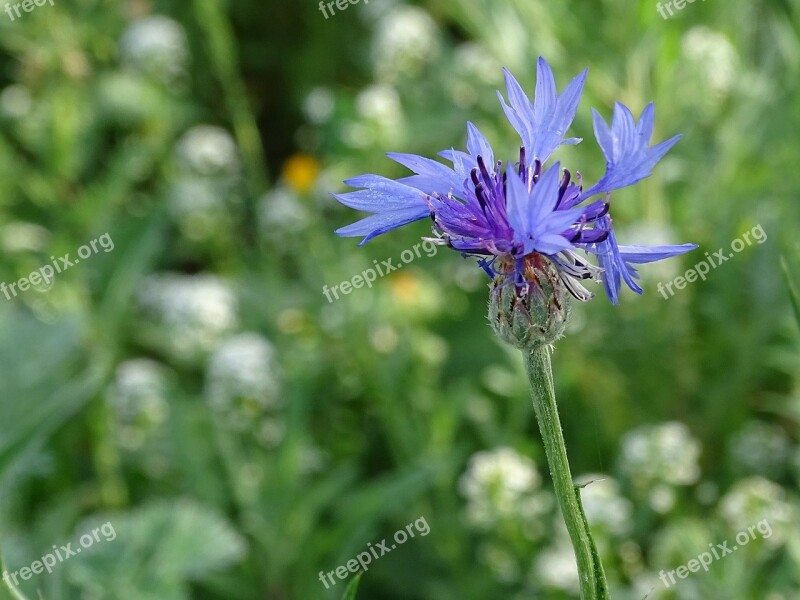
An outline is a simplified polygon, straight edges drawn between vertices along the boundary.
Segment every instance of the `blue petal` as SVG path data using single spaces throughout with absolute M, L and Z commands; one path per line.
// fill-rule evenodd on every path
M 534 230 L 534 237 L 538 237 L 546 232 L 557 233 L 562 233 L 568 229 L 577 222 L 585 213 L 585 208 L 581 207 L 568 210 L 561 210 L 553 212 L 544 219 Z
M 422 208 L 407 208 L 379 213 L 371 215 L 354 223 L 336 230 L 337 234 L 343 237 L 366 236 L 359 244 L 360 247 L 376 236 L 423 218 L 429 216 L 429 210 L 426 206 Z
M 538 181 L 534 186 L 531 196 L 531 227 L 525 233 L 533 233 L 535 226 L 543 221 L 553 212 L 558 201 L 558 193 L 560 169 L 560 163 L 557 162 L 541 175 Z
M 533 117 L 535 121 L 541 122 L 550 114 L 554 111 L 558 98 L 554 75 L 550 66 L 542 57 L 539 57 L 537 63 L 537 79 L 533 107 L 534 113 Z
M 598 220 L 598 226 L 609 231 L 608 237 L 605 241 L 595 244 L 588 244 L 584 249 L 597 255 L 600 267 L 604 270 L 603 282 L 611 302 L 618 305 L 619 293 L 622 280 L 635 292 L 641 294 L 642 290 L 636 282 L 639 277 L 637 271 L 631 264 L 640 264 L 652 262 L 676 256 L 697 248 L 695 244 L 670 245 L 658 246 L 619 246 L 612 228 L 610 219 L 607 215 Z
M 439 152 L 438 155 L 448 160 L 453 163 L 453 168 L 458 178 L 464 181 L 468 179 L 470 174 L 470 171 L 478 165 L 476 159 L 466 152 L 451 149 Z
M 498 95 L 504 111 L 509 121 L 520 136 L 523 144 L 526 148 L 532 148 L 534 115 L 531 103 L 518 82 L 510 72 L 504 68 L 504 73 L 506 89 L 511 107 L 507 106 L 499 90 Z
M 561 235 L 551 233 L 540 236 L 534 240 L 533 246 L 533 250 L 544 254 L 553 255 L 565 250 L 573 249 L 575 247 Z
M 547 62 L 540 57 L 537 64 L 537 81 L 533 105 L 509 70 L 505 70 L 505 82 L 510 104 L 510 108 L 498 91 L 498 96 L 504 111 L 509 121 L 520 136 L 523 144 L 529 153 L 529 158 L 545 162 L 556 148 L 563 144 L 577 144 L 581 138 L 563 138 L 573 121 L 588 72 L 586 69 L 572 80 L 559 98 L 552 70 Z
M 351 208 L 372 212 L 379 212 L 409 207 L 427 206 L 424 194 L 417 189 L 378 175 L 363 175 L 345 181 L 346 184 L 352 187 L 365 187 L 366 189 L 340 194 L 332 194 L 333 197 L 343 204 Z
M 529 192 L 525 184 L 513 168 L 509 167 L 507 170 L 506 193 L 506 208 L 509 224 L 515 233 L 515 237 L 519 242 L 526 238 L 532 229 L 532 222 L 533 212 L 529 204 Z
M 699 245 L 688 243 L 690 244 L 653 246 L 619 246 L 619 252 L 623 259 L 627 262 L 638 264 L 643 264 L 657 261 L 683 254 L 697 248 Z
M 655 110 L 654 103 L 650 101 L 641 114 L 637 129 L 638 134 L 644 139 L 649 141 L 651 138 L 653 133 L 655 121 Z
M 593 109 L 593 117 L 595 136 L 607 162 L 605 174 L 596 184 L 581 194 L 582 200 L 597 194 L 608 192 L 631 185 L 649 176 L 653 168 L 658 162 L 682 136 L 678 135 L 649 148 L 654 124 L 654 107 L 651 102 L 643 111 L 638 124 L 629 109 L 621 103 L 616 103 L 610 128 L 596 110 Z
M 623 278 L 630 288 L 639 294 L 643 292 L 633 279 L 638 276 L 633 268 L 622 259 L 613 229 L 610 218 L 607 214 L 598 220 L 597 226 L 608 231 L 609 235 L 603 242 L 587 245 L 586 250 L 597 255 L 599 265 L 603 270 L 602 280 L 608 296 L 613 304 L 619 304 L 619 294 L 621 287 L 621 282 Z
M 606 241 L 596 244 L 596 249 L 592 251 L 597 254 L 599 266 L 603 269 L 602 279 L 604 287 L 609 298 L 613 304 L 619 304 L 619 294 L 621 286 L 621 272 L 625 267 L 624 262 L 622 265 L 611 248 L 611 243 L 612 233 Z M 615 239 L 613 244 L 616 245 Z
M 458 176 L 455 171 L 443 164 L 428 158 L 410 154 L 389 152 L 386 156 L 413 171 L 418 175 L 401 179 L 400 182 L 420 190 L 428 194 L 437 193 L 445 195 L 452 191 L 459 192 L 463 185 L 463 179 Z
M 615 151 L 614 146 L 614 137 L 609 127 L 598 111 L 592 108 L 594 131 L 596 139 L 605 157 L 609 157 L 613 156 Z
M 563 250 L 575 247 L 560 234 L 576 222 L 584 212 L 584 208 L 553 212 L 558 199 L 558 193 L 560 165 L 556 163 L 544 173 L 530 191 L 514 169 L 509 167 L 507 174 L 506 204 L 509 223 L 514 231 L 514 240 L 524 246 L 524 252 L 528 253 L 535 250 L 547 254 L 554 254 Z
M 535 119 L 533 128 L 534 138 L 532 147 L 534 156 L 543 162 L 547 160 L 554 150 L 562 144 L 575 144 L 579 142 L 580 138 L 563 139 L 574 119 L 588 72 L 587 68 L 572 80 L 560 97 L 556 96 L 556 89 L 552 71 L 548 64 L 543 58 L 539 58 L 537 73 L 537 85 L 534 102 L 534 115 Z
M 490 173 L 493 173 L 494 161 L 493 151 L 491 146 L 483 135 L 473 123 L 469 122 L 467 124 L 468 135 L 467 140 L 467 149 L 472 157 L 482 156 L 485 164 Z
M 357 222 L 339 229 L 335 232 L 344 237 L 366 235 L 361 245 L 375 236 L 409 223 L 429 216 L 430 210 L 424 193 L 417 189 L 378 175 L 367 174 L 344 181 L 348 185 L 367 188 L 342 194 L 330 194 L 337 200 L 350 208 L 376 213 Z
M 471 170 L 477 167 L 477 157 L 482 156 L 487 169 L 492 176 L 495 172 L 494 155 L 491 146 L 483 135 L 473 123 L 467 122 L 467 146 L 468 152 L 458 151 L 453 149 L 440 151 L 438 155 L 443 157 L 453 163 L 453 169 L 458 179 L 463 182 L 469 179 Z M 456 191 L 461 191 L 461 187 Z

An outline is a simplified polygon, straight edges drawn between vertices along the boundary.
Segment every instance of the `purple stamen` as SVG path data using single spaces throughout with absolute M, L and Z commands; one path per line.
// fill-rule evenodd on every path
M 541 174 L 542 163 L 539 159 L 535 159 L 534 163 L 533 180 L 534 183 L 538 182 L 539 178 Z
M 481 173 L 484 182 L 486 183 L 487 187 L 491 186 L 492 179 L 489 174 L 482 156 L 478 155 L 477 158 L 477 163 Z

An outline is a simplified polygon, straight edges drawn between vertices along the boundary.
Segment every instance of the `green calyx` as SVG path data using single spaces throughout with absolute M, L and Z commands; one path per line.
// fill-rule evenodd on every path
M 564 335 L 570 311 L 568 292 L 560 277 L 554 264 L 544 255 L 533 253 L 524 258 L 523 275 L 526 285 L 520 287 L 508 279 L 514 277 L 514 262 L 510 259 L 498 259 L 496 266 L 498 273 L 491 285 L 488 318 L 496 334 L 505 342 L 521 350 L 534 350 L 553 343 Z

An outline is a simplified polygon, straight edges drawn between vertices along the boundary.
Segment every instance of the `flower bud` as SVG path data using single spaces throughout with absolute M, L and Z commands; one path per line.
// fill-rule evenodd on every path
M 563 336 L 569 314 L 568 291 L 561 279 L 555 265 L 543 254 L 533 253 L 518 261 L 506 257 L 496 260 L 496 275 L 491 286 L 489 309 L 489 320 L 496 334 L 504 341 L 519 349 L 532 351 L 544 345 L 551 344 Z M 521 275 L 521 281 L 513 281 Z

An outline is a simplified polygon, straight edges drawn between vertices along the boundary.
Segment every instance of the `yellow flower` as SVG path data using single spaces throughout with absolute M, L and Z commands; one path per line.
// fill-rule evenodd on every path
M 298 193 L 307 193 L 312 187 L 317 178 L 319 171 L 319 164 L 315 158 L 311 156 L 303 154 L 295 154 L 288 158 L 284 164 L 283 169 L 283 177 L 286 182 L 292 189 Z
M 418 280 L 412 275 L 406 272 L 394 274 L 390 279 L 391 287 L 394 295 L 402 304 L 409 304 L 417 300 L 420 292 L 420 285 Z

